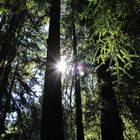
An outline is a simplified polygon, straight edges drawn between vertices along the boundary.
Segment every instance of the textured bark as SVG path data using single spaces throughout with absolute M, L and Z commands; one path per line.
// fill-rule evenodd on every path
M 107 70 L 109 66 L 108 62 L 106 62 L 106 64 L 101 66 L 98 70 L 98 78 L 102 81 L 101 90 L 102 105 L 101 116 L 101 130 L 102 140 L 124 140 L 123 136 L 123 132 L 122 123 L 121 119 L 119 115 L 118 108 L 115 96 L 115 92 L 112 87 L 112 82 L 111 75 L 109 71 L 107 73 L 106 69 Z
M 55 65 L 60 59 L 60 0 L 52 0 L 51 2 L 50 19 L 49 36 L 48 40 L 47 57 L 47 63 L 45 75 L 44 91 L 43 104 L 42 114 L 41 131 L 41 140 L 58 140 L 56 139 L 62 140 L 64 139 L 63 128 L 62 110 L 61 91 L 61 77 L 60 72 L 57 71 Z

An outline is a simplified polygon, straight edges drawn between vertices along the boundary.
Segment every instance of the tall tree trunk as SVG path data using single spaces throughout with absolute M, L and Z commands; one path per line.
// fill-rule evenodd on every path
M 109 62 L 107 61 L 106 63 L 99 68 L 97 73 L 98 75 L 98 77 L 101 82 L 101 95 L 102 101 L 101 118 L 101 130 L 102 140 L 124 140 L 123 136 L 123 132 L 122 123 L 121 119 L 119 115 L 117 104 L 115 96 L 115 92 L 112 87 L 112 81 L 110 72 L 108 71 L 107 70 L 109 66 Z
M 82 111 L 81 100 L 80 85 L 80 79 L 75 76 L 75 89 L 76 103 L 76 120 L 77 134 L 77 140 L 84 140 L 84 132 L 83 128 L 82 115 Z
M 61 76 L 60 72 L 58 72 L 55 66 L 60 59 L 60 0 L 51 0 L 50 19 L 49 36 L 48 41 L 47 56 L 47 60 L 45 76 L 44 91 L 43 104 L 42 113 L 41 132 L 41 140 L 58 140 L 56 139 L 62 140 L 64 139 L 63 128 L 62 108 L 61 89 Z
M 77 67 L 79 62 L 78 58 L 77 49 L 77 38 L 75 29 L 75 25 L 74 21 L 76 4 L 75 2 L 77 1 L 73 0 L 72 2 L 73 14 L 73 49 L 75 60 L 74 59 L 75 67 L 75 89 L 76 105 L 76 120 L 77 136 L 77 140 L 84 140 L 84 132 L 83 128 L 82 113 L 81 97 L 80 84 L 80 75 L 81 74 L 77 73 Z

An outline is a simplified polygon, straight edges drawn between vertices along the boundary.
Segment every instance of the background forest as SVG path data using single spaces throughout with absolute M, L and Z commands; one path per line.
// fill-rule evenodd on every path
M 46 124 L 45 112 L 45 108 L 51 101 L 47 100 L 45 96 L 50 89 L 53 83 L 57 79 L 56 74 L 51 75 L 48 66 L 48 59 L 52 60 L 50 56 L 52 56 L 49 45 L 54 41 L 52 49 L 54 59 L 58 64 L 55 68 L 59 74 L 58 78 L 61 78 L 61 83 L 58 82 L 56 91 L 61 90 L 62 114 L 61 113 L 61 105 L 57 108 L 51 108 L 56 118 L 60 115 L 63 119 L 63 133 L 65 140 L 140 140 L 140 47 L 140 0 L 75 0 L 47 0 L 0 0 L 0 140 L 46 140 L 45 137 L 40 137 L 40 134 L 44 135 L 46 129 L 49 131 L 42 123 Z M 56 124 L 56 130 L 61 124 L 50 120 L 49 125 Z M 55 43 L 57 43 L 57 38 L 61 48 L 55 48 Z M 54 21 L 55 14 L 58 22 Z M 59 56 L 61 56 L 61 64 L 59 61 Z M 47 80 L 52 80 L 52 83 L 47 82 Z M 59 3 L 61 7 L 61 12 L 59 9 Z M 48 83 L 48 89 L 45 88 Z M 53 105 L 59 105 L 59 102 Z M 55 140 L 49 138 L 47 140 Z M 49 103 L 45 104 L 46 100 Z M 53 37 L 50 36 L 52 32 Z

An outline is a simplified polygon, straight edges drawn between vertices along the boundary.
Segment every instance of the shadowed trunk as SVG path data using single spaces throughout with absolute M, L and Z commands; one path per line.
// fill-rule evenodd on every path
M 47 52 L 47 60 L 45 76 L 44 90 L 43 105 L 42 113 L 41 132 L 41 140 L 58 140 L 56 139 L 62 140 L 64 139 L 63 128 L 62 110 L 61 91 L 61 76 L 60 72 L 58 72 L 55 66 L 55 65 L 60 59 L 60 0 L 51 0 L 50 20 L 49 34 Z
M 98 75 L 98 77 L 102 85 L 101 86 L 101 95 L 102 101 L 101 118 L 101 130 L 102 140 L 124 140 L 123 136 L 123 132 L 122 123 L 121 119 L 119 115 L 117 104 L 115 96 L 115 92 L 112 87 L 112 81 L 110 72 L 108 71 L 107 70 L 109 66 L 109 62 L 107 62 L 99 68 L 97 73 Z
M 80 84 L 80 75 L 78 71 L 77 73 L 77 67 L 79 62 L 78 58 L 77 45 L 77 39 L 75 25 L 74 21 L 76 6 L 76 1 L 74 0 L 72 1 L 73 17 L 73 25 L 72 23 L 73 31 L 73 49 L 74 55 L 75 59 L 74 57 L 75 71 L 75 95 L 76 99 L 75 97 L 76 103 L 76 120 L 77 136 L 77 140 L 84 140 L 84 132 L 83 128 L 82 113 L 81 97 Z
M 75 78 L 75 89 L 76 103 L 76 120 L 77 134 L 77 140 L 84 140 L 84 132 L 83 128 L 82 115 L 82 111 L 81 100 L 80 85 L 80 79 L 76 77 Z

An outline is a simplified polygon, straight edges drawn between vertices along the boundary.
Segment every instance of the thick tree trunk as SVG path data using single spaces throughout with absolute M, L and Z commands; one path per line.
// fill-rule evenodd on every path
M 41 135 L 41 140 L 58 140 L 56 139 L 62 140 L 64 139 L 63 128 L 62 108 L 61 93 L 61 77 L 60 72 L 57 71 L 55 65 L 60 59 L 60 0 L 51 0 L 50 22 L 49 33 L 48 43 L 47 54 L 47 63 L 45 77 L 44 89 L 43 106 L 42 112 Z
M 101 66 L 98 70 L 98 77 L 101 82 L 102 80 L 101 91 L 102 104 L 101 115 L 101 130 L 102 140 L 124 140 L 123 136 L 123 132 L 122 123 L 121 119 L 119 115 L 117 104 L 115 96 L 115 93 L 112 87 L 112 82 L 111 75 L 109 71 L 105 71 L 107 70 L 109 66 L 108 62 L 106 62 L 106 64 Z

